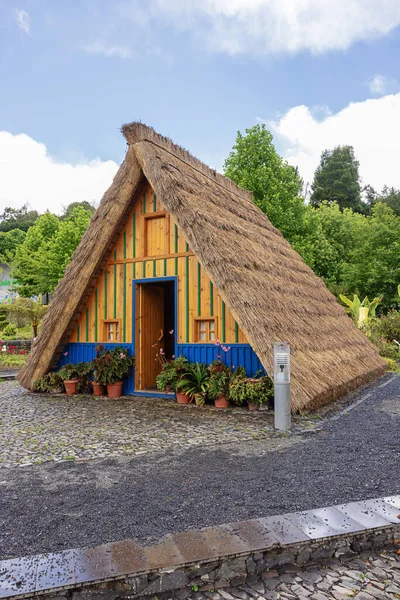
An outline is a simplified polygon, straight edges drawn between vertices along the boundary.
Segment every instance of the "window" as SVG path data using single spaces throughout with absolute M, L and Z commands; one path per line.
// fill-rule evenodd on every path
M 108 321 L 104 321 L 104 337 L 107 342 L 115 342 L 119 341 L 119 321 L 117 320 L 106 320 Z
M 144 216 L 145 227 L 144 238 L 144 256 L 164 256 L 168 254 L 169 228 L 169 220 L 167 215 L 164 211 L 159 213 L 151 213 Z
M 194 337 L 196 342 L 214 342 L 216 338 L 216 321 L 214 317 L 199 317 L 195 319 L 195 326 Z

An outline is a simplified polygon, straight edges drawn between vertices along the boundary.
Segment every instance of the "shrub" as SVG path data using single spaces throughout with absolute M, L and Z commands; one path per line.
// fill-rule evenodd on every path
M 78 362 L 80 363 L 74 364 L 70 363 L 65 365 L 59 370 L 58 374 L 63 381 L 67 381 L 81 378 L 89 374 L 92 367 L 91 363 Z
M 376 347 L 379 353 L 383 357 L 396 361 L 400 360 L 400 347 L 396 344 L 394 340 L 400 341 L 400 313 L 396 311 L 391 311 L 387 315 L 377 319 L 373 319 L 365 324 L 363 327 L 364 332 L 370 340 Z
M 189 361 L 183 356 L 179 356 L 179 357 L 169 362 L 163 363 L 161 373 L 156 378 L 157 388 L 162 391 L 167 391 L 169 390 L 176 391 L 177 385 L 189 368 Z
M 209 368 L 203 363 L 191 363 L 188 370 L 177 384 L 176 389 L 180 392 L 188 395 L 192 399 L 196 396 L 201 396 L 204 402 L 206 396 L 209 389 L 210 373 Z
M 230 383 L 232 375 L 232 371 L 230 367 L 228 367 L 218 360 L 211 362 L 209 369 L 210 373 L 209 388 L 208 394 L 211 400 L 215 400 L 222 397 L 228 397 Z
M 96 382 L 104 384 L 112 384 L 122 380 L 127 377 L 134 362 L 134 357 L 128 355 L 128 349 L 118 346 L 111 349 L 106 349 L 104 346 L 100 345 L 96 349 L 96 357 L 90 364 L 89 362 L 90 368 L 94 370 L 95 378 Z
M 5 352 L 0 352 L 0 368 L 11 367 L 20 367 L 24 365 L 26 361 L 28 354 L 17 354 Z
M 33 387 L 33 392 L 43 392 L 48 393 L 52 392 L 55 393 L 59 391 L 61 393 L 63 390 L 63 381 L 58 372 L 51 372 L 39 378 L 34 382 Z
M 397 362 L 394 360 L 389 358 L 385 358 L 385 362 L 386 361 L 388 366 L 387 369 L 390 372 L 396 372 L 398 369 Z
M 274 392 L 273 384 L 271 380 L 268 376 L 262 376 L 250 378 L 245 378 L 238 376 L 232 379 L 229 389 L 229 396 L 232 401 L 239 406 L 245 403 L 263 404 L 272 403 Z
M 16 336 L 17 332 L 17 327 L 12 323 L 8 323 L 3 330 L 3 336 L 9 338 Z

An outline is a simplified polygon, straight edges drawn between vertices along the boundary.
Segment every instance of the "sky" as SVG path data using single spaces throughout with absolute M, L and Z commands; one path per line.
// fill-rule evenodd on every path
M 212 167 L 221 170 L 238 132 L 262 122 L 272 131 L 278 153 L 299 169 L 305 183 L 311 182 L 322 151 L 340 144 L 353 144 L 360 166 L 362 181 L 380 190 L 385 184 L 400 188 L 400 0 L 175 0 L 0 0 L 0 212 L 7 206 L 18 208 L 27 202 L 34 209 L 59 213 L 72 201 L 100 201 L 124 157 L 127 148 L 119 127 L 136 119 L 154 127 Z

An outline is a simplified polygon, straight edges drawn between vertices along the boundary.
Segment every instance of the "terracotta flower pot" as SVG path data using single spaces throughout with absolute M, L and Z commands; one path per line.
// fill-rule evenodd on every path
M 107 384 L 107 392 L 109 397 L 112 398 L 118 398 L 121 396 L 122 392 L 123 383 L 124 382 L 120 381 L 112 384 Z
M 259 404 L 257 403 L 248 402 L 248 407 L 249 411 L 255 411 L 259 410 Z
M 93 391 L 94 396 L 100 396 L 104 395 L 105 391 L 105 388 L 103 384 L 93 381 L 92 383 Z
M 64 380 L 64 384 L 66 392 L 67 395 L 71 395 L 76 394 L 77 383 L 78 384 L 79 383 L 79 379 L 73 379 L 71 380 Z
M 229 400 L 225 397 L 227 396 L 221 396 L 217 398 L 216 397 L 214 403 L 216 408 L 228 408 L 229 406 Z
M 177 403 L 180 404 L 188 404 L 190 403 L 190 399 L 189 395 L 177 391 L 176 393 Z

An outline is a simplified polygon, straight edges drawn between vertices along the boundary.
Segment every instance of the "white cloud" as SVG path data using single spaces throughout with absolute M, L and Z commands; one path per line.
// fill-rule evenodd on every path
M 108 44 L 104 42 L 100 41 L 96 41 L 84 47 L 87 53 L 94 55 L 98 55 L 105 56 L 109 58 L 115 57 L 125 59 L 130 58 L 132 54 L 130 48 L 127 46 Z
M 399 85 L 397 81 L 393 78 L 389 78 L 385 76 L 377 74 L 368 82 L 368 86 L 370 90 L 374 95 L 379 96 L 387 94 L 399 90 Z
M 286 53 L 294 53 L 305 50 L 315 53 L 322 53 L 331 50 L 343 50 L 358 41 L 373 39 L 387 34 L 400 24 L 400 0 L 344 0 L 337 2 L 330 0 L 201 0 L 147 0 L 146 7 L 147 13 L 146 26 L 152 21 L 169 19 L 170 24 L 181 30 L 191 30 L 206 39 L 210 48 L 232 54 L 245 53 L 267 54 Z M 136 12 L 137 0 L 125 0 L 126 14 L 137 24 Z
M 20 9 L 16 9 L 16 16 L 17 24 L 21 31 L 22 31 L 28 35 L 30 34 L 30 18 L 29 13 L 25 11 Z
M 98 158 L 84 163 L 74 164 L 56 162 L 48 153 L 45 145 L 36 141 L 25 134 L 14 135 L 5 131 L 0 131 L 0 212 L 7 206 L 16 208 L 20 207 L 25 203 L 29 203 L 32 208 L 42 212 L 48 209 L 56 213 L 60 213 L 63 207 L 74 201 L 99 201 L 105 191 L 109 186 L 118 168 L 117 164 L 112 161 L 102 161 Z
M 342 110 L 333 114 L 328 111 L 322 119 L 317 119 L 312 109 L 304 105 L 293 107 L 277 121 L 268 123 L 280 147 L 284 149 L 281 153 L 291 164 L 296 165 L 305 181 L 311 182 L 322 151 L 340 145 L 352 145 L 360 164 L 360 173 L 364 183 L 369 184 L 379 190 L 386 184 L 400 188 L 400 171 L 398 167 L 398 159 L 400 152 L 400 94 L 390 95 L 377 99 L 369 99 L 362 102 L 352 103 Z

